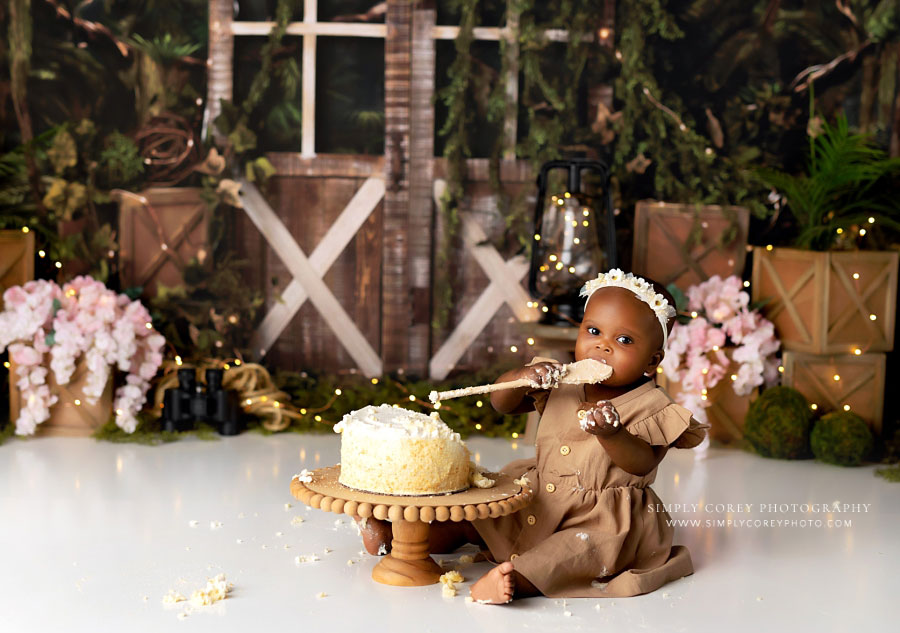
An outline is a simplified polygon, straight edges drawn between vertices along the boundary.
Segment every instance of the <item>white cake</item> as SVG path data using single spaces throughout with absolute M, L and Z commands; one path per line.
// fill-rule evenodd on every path
M 339 482 L 347 487 L 374 493 L 406 496 L 415 495 L 448 494 L 469 488 L 470 459 L 468 450 L 457 433 L 451 430 L 440 418 L 437 412 L 427 415 L 387 405 L 365 407 L 348 414 L 333 429 L 341 434 L 341 469 Z

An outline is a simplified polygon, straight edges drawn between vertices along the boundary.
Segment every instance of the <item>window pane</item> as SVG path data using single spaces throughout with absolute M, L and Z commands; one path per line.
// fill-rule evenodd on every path
M 498 41 L 473 41 L 471 51 L 474 59 L 473 84 L 468 99 L 468 105 L 474 118 L 468 137 L 472 157 L 490 157 L 502 132 L 502 121 L 490 124 L 487 119 L 488 99 L 494 87 L 500 79 L 501 62 Z M 450 84 L 449 69 L 456 57 L 455 42 L 451 40 L 438 40 L 436 44 L 436 65 L 435 88 L 437 94 Z M 435 103 L 435 156 L 443 156 L 446 137 L 439 134 L 448 117 L 448 108 L 439 96 Z
M 234 19 L 238 21 L 274 21 L 275 17 L 278 0 L 239 0 Z M 304 4 L 302 0 L 294 0 L 291 21 L 302 21 L 303 17 L 303 6 Z
M 285 37 L 273 60 L 269 84 L 250 118 L 249 128 L 257 134 L 257 148 L 263 151 L 300 151 L 301 123 L 300 102 L 302 37 Z M 268 38 L 252 36 L 235 37 L 234 60 L 234 102 L 239 108 L 248 96 L 253 81 L 261 67 L 261 50 Z
M 384 143 L 384 39 L 378 38 L 317 37 L 316 113 L 316 153 L 383 154 Z

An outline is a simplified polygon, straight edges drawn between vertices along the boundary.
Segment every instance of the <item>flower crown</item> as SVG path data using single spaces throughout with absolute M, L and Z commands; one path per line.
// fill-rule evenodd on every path
M 632 292 L 652 309 L 662 328 L 663 334 L 663 340 L 662 349 L 666 347 L 668 335 L 668 321 L 676 315 L 676 311 L 662 294 L 657 293 L 651 284 L 646 280 L 631 273 L 624 273 L 621 269 L 615 268 L 605 273 L 601 273 L 594 279 L 585 283 L 580 292 L 580 296 L 585 297 L 587 303 L 595 291 L 604 287 L 620 287 Z

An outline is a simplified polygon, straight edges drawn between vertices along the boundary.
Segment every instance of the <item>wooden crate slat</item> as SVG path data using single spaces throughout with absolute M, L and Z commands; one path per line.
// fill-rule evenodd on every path
M 24 233 L 20 230 L 2 230 L 0 234 L 0 310 L 2 310 L 3 302 L 2 296 L 8 287 L 23 285 L 34 278 L 34 267 L 35 241 L 33 232 Z

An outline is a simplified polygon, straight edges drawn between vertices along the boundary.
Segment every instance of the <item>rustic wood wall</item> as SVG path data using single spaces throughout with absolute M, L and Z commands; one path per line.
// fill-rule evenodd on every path
M 309 255 L 365 180 L 382 171 L 384 161 L 380 157 L 319 155 L 314 159 L 304 159 L 294 154 L 270 154 L 279 174 L 271 179 L 265 196 L 303 252 Z M 382 201 L 334 263 L 323 279 L 377 353 L 385 357 L 382 334 L 385 328 L 384 275 L 385 216 Z M 267 363 L 284 369 L 347 372 L 356 371 L 356 365 L 311 303 L 306 301 L 265 358 Z M 430 360 L 490 282 L 458 235 L 450 251 L 454 301 L 445 328 L 432 330 L 430 309 L 421 317 L 427 330 L 425 357 Z M 245 279 L 264 293 L 267 308 L 275 305 L 292 276 L 246 216 L 239 216 L 237 233 L 239 254 L 249 262 Z M 457 363 L 457 370 L 472 371 L 498 361 L 524 359 L 530 355 L 513 313 L 504 305 Z M 468 180 L 462 211 L 472 215 L 490 238 L 502 234 L 506 220 L 497 212 L 494 191 L 489 179 L 487 160 L 469 160 Z M 524 202 L 531 210 L 535 188 L 531 167 L 523 161 L 504 161 L 501 175 L 504 191 L 512 197 L 524 192 Z M 433 201 L 420 210 L 419 223 L 433 227 L 432 243 L 441 244 L 446 226 Z M 411 292 L 402 307 L 410 314 L 416 313 L 416 294 Z M 445 178 L 446 168 L 439 158 L 434 165 L 434 178 Z M 426 254 L 428 270 L 424 275 L 430 285 L 435 253 Z M 424 376 L 425 370 L 401 364 L 385 371 L 401 369 Z M 500 252 L 505 260 L 515 253 Z M 512 345 L 518 346 L 518 353 L 509 352 Z

